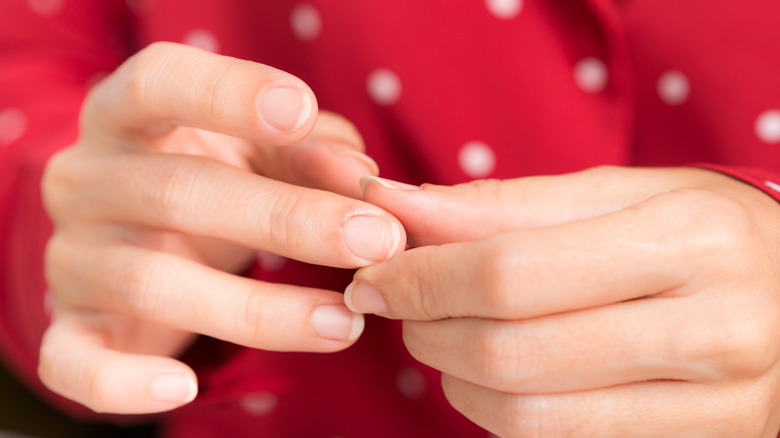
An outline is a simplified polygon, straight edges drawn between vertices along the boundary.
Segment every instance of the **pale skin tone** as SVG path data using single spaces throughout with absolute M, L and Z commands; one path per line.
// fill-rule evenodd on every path
M 47 248 L 47 277 L 55 302 L 53 321 L 42 342 L 39 371 L 42 381 L 53 390 L 100 412 L 138 413 L 166 411 L 191 401 L 197 389 L 194 371 L 174 358 L 200 333 L 254 348 L 283 351 L 334 352 L 352 345 L 363 329 L 363 317 L 346 309 L 340 292 L 257 282 L 236 275 L 251 265 L 258 249 L 317 264 L 352 269 L 380 262 L 405 248 L 405 235 L 398 220 L 378 207 L 355 199 L 360 194 L 359 177 L 377 173 L 376 163 L 363 154 L 363 142 L 354 127 L 341 117 L 323 112 L 318 115 L 313 93 L 301 80 L 273 68 L 171 44 L 156 44 L 135 55 L 90 94 L 81 115 L 82 135 L 78 143 L 55 156 L 48 165 L 43 184 L 44 201 L 57 229 Z
M 360 333 L 363 312 L 404 320 L 405 343 L 415 358 L 443 372 L 443 388 L 452 405 L 474 422 L 501 436 L 534 437 L 593 436 L 774 436 L 780 427 L 778 391 L 780 359 L 777 277 L 780 209 L 771 198 L 747 185 L 708 170 L 600 168 L 570 175 L 416 188 L 368 176 L 378 173 L 354 128 L 341 118 L 317 110 L 313 94 L 301 81 L 272 68 L 163 43 L 147 49 L 129 61 L 92 93 L 82 114 L 82 140 L 51 160 L 44 182 L 44 197 L 57 229 L 47 252 L 47 276 L 55 298 L 54 322 L 43 340 L 40 371 L 42 380 L 55 391 L 100 412 L 161 412 L 191 401 L 195 374 L 175 358 L 199 332 L 253 348 L 329 352 L 349 347 Z M 337 292 L 261 283 L 238 276 L 260 249 L 316 264 L 359 269 L 344 298 Z M 263 99 L 272 84 L 298 91 Z M 350 219 L 357 217 L 358 233 L 348 237 Z M 407 237 L 414 249 L 403 252 Z
M 776 437 L 780 426 L 778 391 L 780 371 L 778 268 L 780 209 L 774 200 L 750 186 L 714 172 L 697 169 L 630 169 L 605 167 L 569 175 L 500 181 L 483 181 L 452 187 L 425 185 L 421 189 L 371 177 L 364 178 L 365 199 L 395 214 L 404 224 L 412 249 L 378 265 L 359 269 L 344 299 L 353 310 L 404 320 L 404 341 L 413 357 L 443 372 L 442 385 L 450 403 L 471 420 L 502 437 L 544 437 L 595 436 Z

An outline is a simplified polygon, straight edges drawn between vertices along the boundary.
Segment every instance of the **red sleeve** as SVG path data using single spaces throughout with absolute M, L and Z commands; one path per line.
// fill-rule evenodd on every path
M 696 164 L 693 166 L 713 170 L 732 177 L 743 182 L 751 185 L 762 191 L 780 203 L 780 173 L 758 168 L 709 164 Z
M 38 350 L 42 334 L 49 321 L 44 305 L 46 289 L 43 272 L 43 252 L 52 228 L 42 207 L 39 186 L 42 171 L 49 156 L 57 150 L 74 142 L 77 137 L 77 120 L 79 108 L 88 87 L 102 75 L 113 70 L 127 56 L 130 39 L 123 40 L 120 30 L 129 28 L 123 0 L 51 0 L 43 1 L 3 0 L 0 4 L 0 128 L 0 353 L 9 367 L 27 384 L 45 397 L 66 408 L 73 408 L 75 404 L 67 402 L 44 389 L 37 377 Z

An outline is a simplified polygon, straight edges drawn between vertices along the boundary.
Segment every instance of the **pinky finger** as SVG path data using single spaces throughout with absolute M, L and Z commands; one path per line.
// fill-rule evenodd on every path
M 570 393 L 535 395 L 522 395 L 499 392 L 444 374 L 442 380 L 445 395 L 454 408 L 478 425 L 501 437 L 546 438 L 577 436 L 622 437 L 657 437 L 661 436 L 716 437 L 748 436 L 753 437 L 777 437 L 776 415 L 772 413 L 764 398 L 756 395 L 750 385 L 736 384 L 728 388 L 715 388 L 693 383 L 674 381 L 655 381 L 635 383 L 589 391 Z
M 198 391 L 196 374 L 187 365 L 168 357 L 127 353 L 111 349 L 107 345 L 110 334 L 101 327 L 102 323 L 70 314 L 56 318 L 45 334 L 42 343 L 38 373 L 41 380 L 51 391 L 82 404 L 96 412 L 122 414 L 156 413 L 170 410 L 188 403 L 194 399 Z

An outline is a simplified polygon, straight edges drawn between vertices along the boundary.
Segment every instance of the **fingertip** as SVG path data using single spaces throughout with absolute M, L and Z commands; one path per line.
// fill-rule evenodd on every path
M 353 281 L 345 290 L 344 295 L 345 305 L 354 312 L 364 314 L 376 314 L 382 316 L 386 316 L 388 311 L 387 306 L 383 297 L 379 291 L 372 285 L 366 282 L 359 282 Z
M 330 340 L 346 342 L 350 343 L 354 341 L 362 334 L 365 324 L 363 314 L 353 312 L 344 306 L 333 304 L 327 304 L 315 308 L 311 315 L 311 325 L 315 332 L 321 337 Z
M 158 375 L 154 378 L 149 386 L 153 398 L 159 402 L 180 406 L 188 403 L 194 400 L 198 392 L 198 386 L 195 376 L 189 373 L 183 373 L 177 372 L 175 373 L 166 373 Z
M 257 103 L 260 117 L 266 125 L 282 134 L 306 134 L 313 129 L 316 118 L 317 106 L 316 99 L 310 89 L 305 84 L 291 81 L 279 81 L 270 84 L 259 92 Z M 302 135 L 294 135 L 294 142 L 301 139 Z
M 366 266 L 387 260 L 405 247 L 405 233 L 399 221 L 386 215 L 370 215 L 363 213 L 348 217 L 342 228 L 342 238 L 345 245 L 352 253 L 358 261 L 358 266 Z
M 98 413 L 129 414 L 147 414 L 168 411 L 193 401 L 198 391 L 197 378 L 190 367 L 169 357 L 125 353 L 105 348 L 95 341 L 95 333 L 83 330 L 74 324 L 55 323 L 54 328 L 48 331 L 41 348 L 38 372 L 41 381 L 52 391 L 66 398 L 73 400 Z

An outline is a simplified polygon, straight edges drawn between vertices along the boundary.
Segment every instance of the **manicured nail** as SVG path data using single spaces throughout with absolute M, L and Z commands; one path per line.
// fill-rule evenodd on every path
M 345 304 L 354 312 L 359 313 L 382 314 L 387 313 L 387 307 L 383 298 L 374 286 L 368 283 L 363 282 L 355 284 L 353 281 L 346 289 L 344 294 Z
M 379 175 L 379 167 L 377 163 L 371 158 L 367 155 L 357 151 L 349 149 L 343 149 L 338 151 L 339 156 L 340 155 L 352 157 L 360 161 L 364 164 L 371 169 L 372 175 Z
M 364 319 L 362 314 L 354 313 L 344 306 L 338 305 L 324 305 L 317 308 L 312 312 L 311 319 L 311 323 L 313 328 L 317 334 L 324 338 L 341 341 L 351 341 L 357 339 L 362 332 L 364 327 Z
M 151 390 L 153 397 L 159 401 L 169 403 L 188 403 L 194 399 L 198 391 L 197 384 L 191 377 L 181 374 L 163 374 L 156 377 L 151 384 Z
M 376 182 L 385 187 L 390 189 L 399 190 L 420 190 L 419 186 L 412 185 L 395 181 L 390 180 L 371 175 L 366 175 L 360 178 L 360 186 L 362 191 L 365 191 L 369 184 Z
M 372 262 L 380 262 L 386 260 L 397 250 L 401 240 L 399 225 L 386 218 L 375 216 L 353 216 L 343 226 L 342 233 L 345 244 L 357 257 Z
M 294 131 L 304 124 L 308 119 L 312 112 L 312 100 L 308 93 L 305 93 L 295 88 L 281 86 L 266 89 L 261 96 L 259 105 L 262 118 L 271 126 L 281 131 L 288 132 Z

